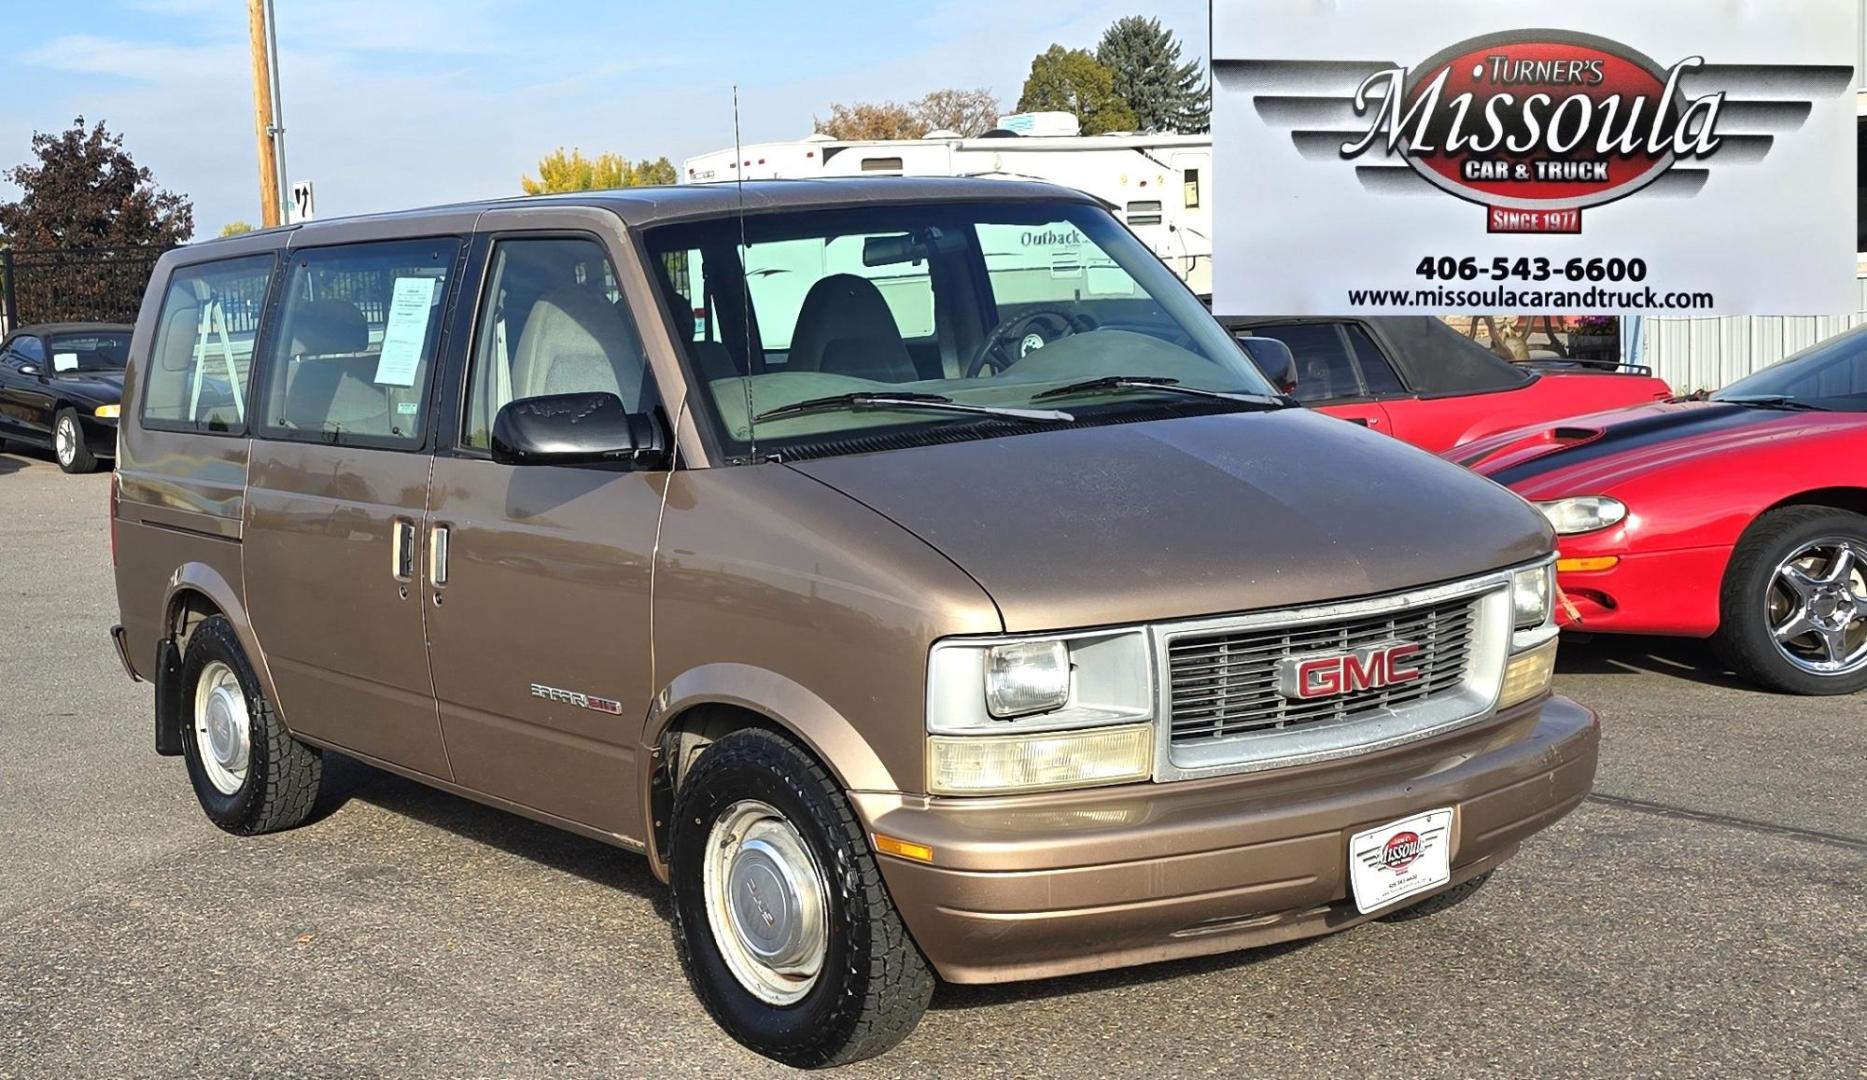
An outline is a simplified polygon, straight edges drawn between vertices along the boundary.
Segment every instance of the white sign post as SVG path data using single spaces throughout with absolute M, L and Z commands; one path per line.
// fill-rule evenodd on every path
M 293 223 L 311 221 L 316 217 L 315 194 L 312 181 L 306 180 L 292 183 L 290 217 Z
M 1215 214 L 1214 307 L 1219 314 L 1313 316 L 1505 312 L 1626 315 L 1835 314 L 1856 306 L 1856 46 L 1860 40 L 1858 0 L 1736 4 L 1720 0 L 1429 0 L 1213 0 L 1214 141 L 1219 213 Z

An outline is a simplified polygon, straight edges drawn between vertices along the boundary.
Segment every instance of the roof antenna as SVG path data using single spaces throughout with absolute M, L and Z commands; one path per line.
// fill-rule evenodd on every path
M 744 158 L 742 153 L 738 88 L 736 82 L 732 89 L 734 140 L 734 168 L 737 196 L 740 272 L 742 294 L 741 321 L 744 343 L 743 353 L 746 369 L 741 381 L 744 390 L 750 461 L 754 463 L 759 461 L 757 450 L 752 386 L 750 380 L 754 370 L 753 359 L 752 322 L 748 272 L 749 250 L 746 229 L 744 191 Z

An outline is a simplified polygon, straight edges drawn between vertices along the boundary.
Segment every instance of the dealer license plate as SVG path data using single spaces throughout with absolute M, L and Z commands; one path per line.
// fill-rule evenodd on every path
M 1450 879 L 1450 846 L 1453 809 L 1439 809 L 1421 814 L 1354 835 L 1348 844 L 1351 888 L 1359 912 L 1366 914 L 1445 885 Z

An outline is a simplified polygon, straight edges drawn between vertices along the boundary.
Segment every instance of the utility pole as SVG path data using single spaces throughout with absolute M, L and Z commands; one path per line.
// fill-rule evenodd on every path
M 277 43 L 276 14 L 274 0 L 265 0 L 264 9 L 268 39 L 267 43 L 271 81 L 271 99 L 273 120 L 272 133 L 281 204 L 281 214 L 288 222 L 292 205 L 291 186 L 287 172 L 282 95 L 280 85 L 280 62 Z
M 274 140 L 275 125 L 266 0 L 248 0 L 249 20 L 259 173 L 262 227 L 275 227 L 281 224 L 281 194 L 278 162 Z

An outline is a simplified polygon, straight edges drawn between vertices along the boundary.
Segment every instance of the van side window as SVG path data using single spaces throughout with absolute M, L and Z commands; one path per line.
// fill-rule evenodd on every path
M 145 427 L 156 429 L 233 433 L 245 431 L 247 391 L 259 318 L 276 261 L 274 255 L 266 254 L 180 268 L 172 275 L 161 306 L 153 348 L 145 369 L 141 418 Z
M 489 450 L 492 425 L 500 409 L 516 399 L 563 394 L 601 392 L 616 394 L 630 412 L 642 412 L 654 405 L 654 393 L 642 346 L 618 287 L 616 274 L 602 246 L 593 240 L 567 238 L 500 240 L 494 248 L 488 287 L 482 299 L 461 439 L 464 447 Z
M 388 448 L 414 448 L 422 443 L 427 393 L 459 240 L 446 238 L 361 244 L 293 252 L 277 327 L 269 342 L 260 432 L 269 437 Z

